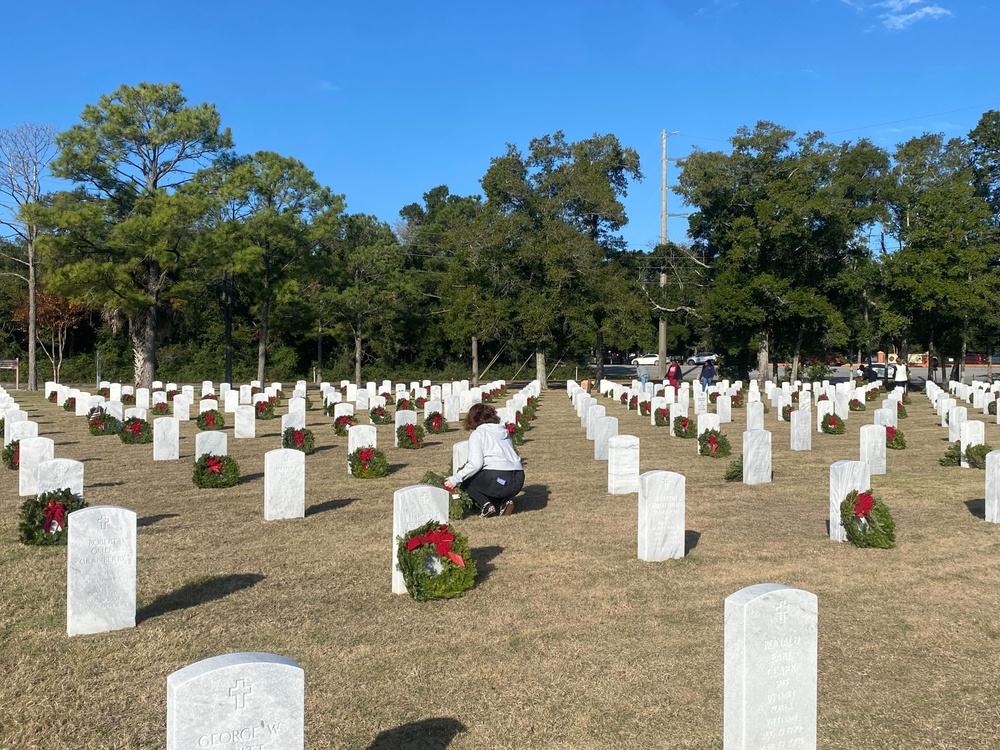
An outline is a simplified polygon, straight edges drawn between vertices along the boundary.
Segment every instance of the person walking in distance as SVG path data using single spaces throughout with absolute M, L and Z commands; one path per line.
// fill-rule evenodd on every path
M 445 488 L 452 492 L 457 486 L 466 491 L 480 507 L 482 517 L 487 518 L 499 515 L 508 516 L 514 512 L 514 498 L 522 489 L 525 477 L 521 460 L 514 449 L 510 434 L 499 418 L 495 409 L 491 406 L 481 403 L 472 405 L 463 422 L 464 429 L 471 432 L 469 439 L 469 452 L 466 464 L 445 480 Z
M 681 367 L 679 363 L 675 358 L 671 362 L 666 374 L 669 383 L 676 391 L 683 376 Z
M 716 374 L 716 372 L 713 360 L 709 360 L 704 363 L 700 373 L 700 380 L 703 391 L 707 391 L 708 387 L 712 384 Z
M 895 369 L 894 380 L 895 387 L 902 389 L 904 393 L 907 391 L 909 379 L 908 369 L 904 361 L 900 360 L 897 364 Z

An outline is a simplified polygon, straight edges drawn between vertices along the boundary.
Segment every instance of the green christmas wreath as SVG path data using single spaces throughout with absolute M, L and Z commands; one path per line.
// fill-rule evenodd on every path
M 697 437 L 696 430 L 696 425 L 694 421 L 684 416 L 678 416 L 674 418 L 673 427 L 674 435 L 681 438 L 692 439 Z
M 198 415 L 196 419 L 196 423 L 199 430 L 206 431 L 215 431 L 224 429 L 225 425 L 225 419 L 223 413 L 216 409 L 210 409 Z
M 204 454 L 194 463 L 193 482 L 199 488 L 222 488 L 234 486 L 238 483 L 240 475 L 238 464 L 229 455 L 217 456 L 210 454 Z
M 699 455 L 706 456 L 717 458 L 727 457 L 731 455 L 731 447 L 727 437 L 721 431 L 712 429 L 703 432 L 698 436 L 699 446 Z
M 956 441 L 949 446 L 944 455 L 939 461 L 939 464 L 943 466 L 960 466 L 962 451 L 961 453 L 960 441 Z
M 791 404 L 785 404 L 782 408 L 782 419 L 787 422 L 790 422 L 792 410 Z
M 899 429 L 888 426 L 886 428 L 886 447 L 890 449 L 901 450 L 906 448 L 906 441 L 903 432 Z
M 897 402 L 897 419 L 904 419 L 908 417 L 907 411 L 902 402 Z
M 891 513 L 881 499 L 874 497 L 870 489 L 863 493 L 851 491 L 840 505 L 841 520 L 845 528 L 849 541 L 856 546 L 888 549 L 895 546 L 895 526 Z
M 866 411 L 867 407 L 866 407 L 865 403 L 856 398 L 849 400 L 849 411 Z
M 51 403 L 57 403 L 58 393 L 57 391 L 52 391 L 46 398 L 47 401 Z
M 35 546 L 48 545 L 65 545 L 69 520 L 68 517 L 71 512 L 87 507 L 87 503 L 72 493 L 69 488 L 43 493 L 35 497 L 26 499 L 21 507 L 20 516 L 19 537 L 22 544 Z
M 6 468 L 10 470 L 19 470 L 19 440 L 13 440 L 4 447 L 1 454 L 3 463 Z
M 538 406 L 538 400 L 534 397 L 529 397 L 521 411 L 530 420 L 534 420 Z
M 411 400 L 407 397 L 402 397 L 396 400 L 396 410 L 410 410 Z
M 449 519 L 461 519 L 467 511 L 470 512 L 476 510 L 478 506 L 474 502 L 469 494 L 460 488 L 456 488 L 456 492 L 450 493 L 449 514 Z M 444 488 L 444 484 L 447 477 L 428 470 L 420 479 L 418 483 Z
M 422 601 L 460 597 L 473 586 L 477 572 L 475 560 L 471 556 L 466 537 L 448 526 L 431 521 L 398 538 L 397 556 L 399 569 L 402 574 L 409 594 L 415 601 Z
M 833 414 L 826 414 L 823 418 L 821 428 L 824 433 L 837 435 L 844 434 L 845 430 L 845 424 L 843 419 Z
M 371 423 L 376 425 L 381 424 L 390 424 L 394 422 L 394 417 L 381 405 L 370 410 L 369 414 Z
M 274 401 L 270 400 L 265 400 L 263 401 L 258 401 L 255 405 L 255 417 L 259 420 L 269 420 L 274 418 Z
M 440 434 L 448 431 L 449 425 L 440 412 L 435 411 L 428 414 L 424 420 L 424 428 L 427 433 L 434 434 Z
M 410 449 L 419 449 L 423 447 L 424 431 L 421 426 L 412 424 L 404 424 L 397 427 L 396 434 L 399 448 Z
M 343 415 L 337 417 L 334 423 L 334 430 L 337 435 L 341 437 L 346 437 L 348 433 L 349 428 L 357 425 L 358 423 L 354 416 L 350 415 Z
M 508 433 L 514 446 L 520 446 L 524 444 L 525 438 L 524 439 L 525 428 L 520 424 L 512 424 L 508 423 L 505 426 Z
M 375 448 L 364 446 L 351 453 L 348 458 L 352 477 L 364 479 L 385 477 L 388 473 L 389 466 L 385 454 Z
M 308 455 L 314 453 L 314 436 L 312 430 L 289 427 L 284 430 L 282 434 L 282 448 L 299 450 Z
M 159 402 L 152 405 L 151 412 L 155 415 L 165 415 L 169 413 L 169 409 L 168 405 L 164 402 Z
M 724 480 L 727 482 L 731 482 L 742 481 L 743 475 L 743 462 L 742 457 L 736 457 L 727 466 L 724 476 Z
M 63 409 L 68 412 L 75 411 L 76 405 L 76 397 L 68 397 L 63 404 Z M 2 420 L 0 420 L 0 424 L 2 424 Z
M 153 442 L 153 433 L 151 425 L 147 421 L 137 417 L 131 417 L 124 422 L 118 434 L 122 443 L 129 444 L 147 444 Z
M 669 410 L 665 408 L 657 408 L 653 416 L 655 426 L 662 427 L 669 426 L 670 422 L 669 415 Z
M 121 423 L 114 417 L 95 407 L 88 417 L 88 428 L 91 434 L 96 436 L 107 435 L 115 435 L 119 433 L 121 429 Z
M 988 413 L 991 415 L 996 415 L 997 409 L 997 402 L 994 400 L 989 403 L 988 408 Z
M 865 402 L 872 402 L 877 400 L 879 396 L 879 393 L 877 389 L 870 389 L 865 392 Z
M 966 460 L 970 467 L 978 469 L 986 469 L 986 455 L 994 449 L 987 444 L 968 445 L 965 451 Z

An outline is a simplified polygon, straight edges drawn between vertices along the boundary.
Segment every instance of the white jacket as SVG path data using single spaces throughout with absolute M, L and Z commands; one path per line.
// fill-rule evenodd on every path
M 522 461 L 515 451 L 509 434 L 505 426 L 501 424 L 486 423 L 479 426 L 471 434 L 469 440 L 469 453 L 467 463 L 446 480 L 450 486 L 456 486 L 483 469 L 502 471 L 523 470 Z

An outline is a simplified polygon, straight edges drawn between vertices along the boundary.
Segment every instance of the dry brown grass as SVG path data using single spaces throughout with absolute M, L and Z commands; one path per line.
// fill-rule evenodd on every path
M 88 435 L 84 422 L 34 395 L 18 394 L 22 405 L 56 443 L 56 456 L 85 460 L 88 502 L 129 506 L 139 514 L 138 559 L 139 624 L 132 630 L 68 639 L 65 634 L 65 549 L 26 549 L 17 542 L 17 476 L 0 468 L 0 557 L 5 577 L 0 599 L 0 748 L 82 749 L 163 747 L 166 675 L 201 658 L 236 651 L 266 651 L 290 656 L 306 669 L 306 745 L 311 748 L 660 748 L 696 750 L 722 747 L 723 600 L 744 586 L 771 580 L 813 591 L 819 598 L 819 747 L 824 748 L 995 748 L 1000 746 L 1000 617 L 1000 528 L 981 520 L 984 472 L 938 466 L 947 444 L 923 395 L 915 394 L 904 428 L 910 448 L 889 454 L 889 475 L 872 481 L 897 520 L 899 544 L 893 551 L 862 550 L 828 541 L 825 529 L 829 464 L 858 455 L 858 429 L 872 413 L 852 414 L 846 436 L 815 435 L 812 453 L 790 453 L 787 425 L 766 414 L 774 445 L 774 484 L 752 488 L 721 481 L 726 461 L 695 457 L 695 447 L 608 400 L 608 413 L 620 417 L 620 431 L 642 439 L 642 470 L 672 469 L 687 475 L 687 526 L 693 547 L 685 560 L 650 565 L 636 560 L 637 497 L 606 495 L 606 464 L 596 461 L 564 391 L 546 392 L 524 449 L 528 481 L 520 512 L 507 519 L 461 521 L 484 575 L 465 599 L 421 604 L 389 593 L 392 490 L 416 482 L 424 471 L 446 469 L 457 429 L 418 452 L 391 449 L 391 426 L 377 428 L 394 473 L 384 480 L 354 481 L 345 474 L 346 446 L 317 409 L 308 413 L 320 452 L 307 458 L 307 516 L 303 521 L 263 522 L 263 452 L 279 445 L 279 422 L 258 423 L 258 440 L 229 442 L 245 481 L 230 490 L 199 490 L 190 483 L 195 423 L 182 426 L 181 462 L 151 462 L 151 448 Z M 738 455 L 746 412 L 734 409 L 734 423 L 725 429 Z M 987 440 L 1000 448 L 1000 426 L 987 425 Z

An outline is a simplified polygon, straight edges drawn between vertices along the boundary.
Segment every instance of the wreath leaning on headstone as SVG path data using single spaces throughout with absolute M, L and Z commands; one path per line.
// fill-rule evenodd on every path
M 358 423 L 354 416 L 350 415 L 342 415 L 336 418 L 333 427 L 336 434 L 341 437 L 346 437 L 348 433 L 349 428 L 357 425 Z
M 118 434 L 122 443 L 129 444 L 147 444 L 153 442 L 153 433 L 151 425 L 147 421 L 137 417 L 131 417 L 124 422 Z
M 863 493 L 851 491 L 842 502 L 840 508 L 841 520 L 845 528 L 849 542 L 858 547 L 869 547 L 887 549 L 895 547 L 895 525 L 890 511 L 881 499 L 874 497 L 870 489 Z
M 949 446 L 944 455 L 939 461 L 939 464 L 943 466 L 959 466 L 961 462 L 961 454 L 962 456 L 960 441 L 956 441 Z
M 88 416 L 88 428 L 91 434 L 96 436 L 109 435 L 115 435 L 119 433 L 121 428 L 121 423 L 114 417 L 106 413 L 99 408 L 95 408 Z
M 47 401 L 51 403 L 57 403 L 58 394 L 56 391 L 52 391 L 46 398 Z
M 477 506 L 468 493 L 459 488 L 455 488 L 455 491 L 450 493 L 449 510 L 449 519 L 462 519 L 466 512 L 476 511 Z M 420 479 L 418 483 L 444 488 L 444 484 L 447 477 L 428 470 Z
M 665 408 L 659 408 L 655 410 L 653 417 L 655 426 L 662 427 L 669 426 L 670 422 L 669 415 L 669 410 Z
M 906 409 L 902 402 L 897 402 L 896 407 L 897 405 L 897 419 L 904 419 L 908 417 L 908 414 Z
M 728 457 L 731 453 L 731 446 L 725 434 L 718 430 L 711 429 L 703 432 L 698 436 L 699 446 L 699 455 L 717 458 Z
M 4 447 L 0 456 L 5 467 L 10 470 L 19 470 L 19 440 L 13 440 Z
M 412 424 L 403 424 L 398 427 L 396 432 L 399 448 L 408 449 L 419 449 L 423 447 L 424 431 L 421 426 Z
M 448 431 L 449 427 L 448 423 L 440 412 L 435 411 L 427 415 L 424 421 L 424 428 L 427 433 L 434 434 L 440 434 Z
M 85 501 L 73 494 L 70 489 L 64 488 L 56 491 L 46 492 L 25 500 L 21 507 L 20 516 L 19 537 L 22 544 L 35 546 L 66 544 L 69 513 L 88 506 Z
M 888 426 L 886 428 L 886 447 L 890 449 L 901 450 L 906 448 L 906 441 L 903 432 L 899 429 Z
M 792 408 L 790 404 L 785 404 L 782 408 L 782 417 L 783 421 L 790 422 L 791 415 L 792 411 Z
M 238 483 L 240 475 L 238 464 L 229 455 L 217 456 L 210 454 L 204 454 L 194 463 L 193 482 L 198 488 L 222 488 L 234 486 Z
M 369 414 L 371 423 L 376 425 L 381 424 L 390 424 L 394 422 L 394 418 L 383 406 L 378 406 L 370 410 Z
M 505 427 L 514 447 L 523 445 L 525 440 L 524 435 L 525 429 L 522 424 L 515 424 L 507 423 Z
M 823 418 L 821 428 L 824 433 L 837 435 L 844 434 L 845 430 L 845 424 L 843 419 L 833 414 L 826 414 Z
M 872 402 L 877 400 L 879 396 L 878 390 L 873 388 L 865 392 L 865 402 Z
M 724 481 L 729 482 L 742 481 L 743 475 L 743 462 L 742 457 L 735 457 L 729 464 L 726 469 L 724 476 Z
M 69 397 L 65 399 L 63 405 L 63 409 L 68 412 L 75 411 L 76 405 L 76 397 Z
M 986 467 L 986 455 L 993 450 L 989 444 L 977 444 L 966 447 L 965 454 L 966 460 L 970 467 L 984 470 Z
M 849 400 L 849 411 L 866 411 L 867 407 L 866 407 L 865 403 L 856 398 Z
M 153 404 L 151 408 L 151 412 L 155 415 L 165 415 L 169 413 L 169 409 L 168 405 L 164 402 L 158 402 Z
M 398 538 L 397 556 L 399 569 L 402 574 L 409 594 L 415 601 L 422 601 L 460 597 L 473 586 L 477 572 L 475 560 L 471 557 L 466 536 L 453 530 L 447 525 L 431 521 Z
M 682 438 L 692 439 L 697 437 L 696 430 L 696 426 L 693 420 L 683 416 L 678 416 L 674 418 L 673 427 L 673 431 L 675 436 Z
M 206 431 L 215 431 L 224 429 L 225 425 L 225 419 L 223 413 L 216 409 L 211 409 L 204 412 L 200 413 L 196 419 L 196 423 L 199 430 Z
M 389 466 L 384 453 L 372 447 L 364 446 L 351 453 L 348 458 L 351 473 L 353 477 L 366 479 L 383 477 L 387 475 Z
M 269 420 L 274 418 L 274 402 L 270 400 L 264 400 L 262 401 L 258 401 L 255 405 L 255 417 L 259 420 Z
M 314 453 L 314 436 L 312 431 L 304 428 L 287 427 L 282 434 L 282 448 L 299 450 L 308 455 Z

